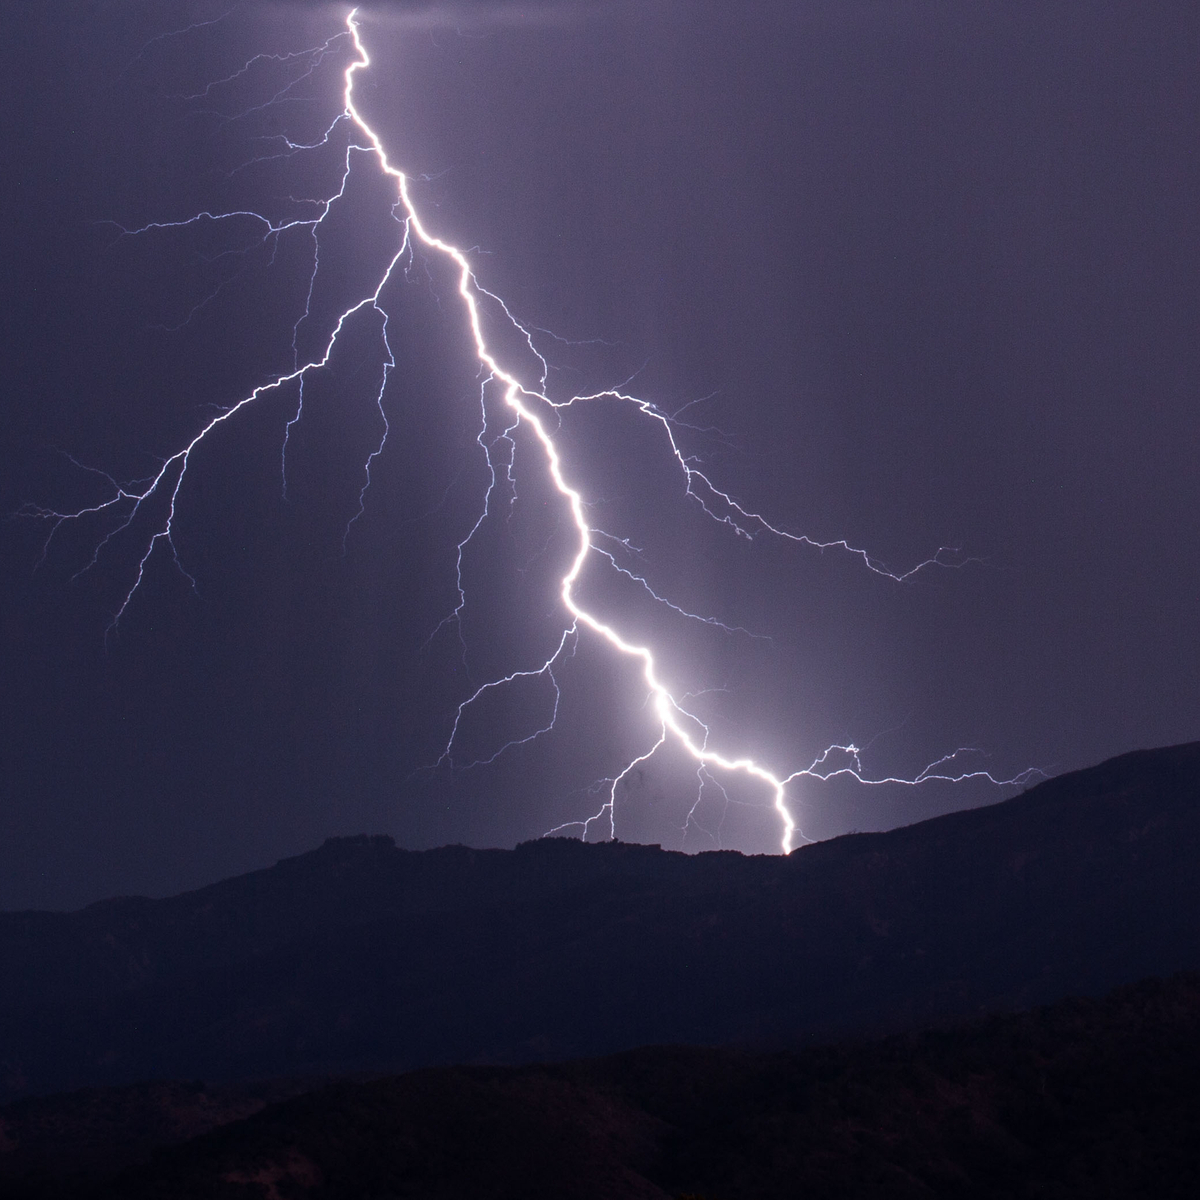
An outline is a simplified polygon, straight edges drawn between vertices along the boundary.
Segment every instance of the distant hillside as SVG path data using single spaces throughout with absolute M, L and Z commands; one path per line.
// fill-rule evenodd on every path
M 846 836 L 780 857 L 719 852 L 687 856 L 645 846 L 544 840 L 506 851 L 401 851 L 387 837 L 342 838 L 271 868 L 167 900 L 116 899 L 70 914 L 0 913 L 0 1098 L 153 1078 L 239 1079 L 471 1062 L 516 1062 L 604 1053 L 652 1043 L 787 1045 L 834 1035 L 914 1027 L 939 1019 L 1021 1007 L 1200 965 L 1200 748 L 1199 744 L 1136 753 L 1048 781 L 1009 801 L 885 833 Z
M 667 1200 L 674 1197 L 734 1200 L 969 1197 L 973 1200 L 1187 1198 L 1200 1194 L 1200 975 L 1134 984 L 1100 1001 L 1068 1000 L 1044 1009 L 883 1041 L 768 1054 L 690 1047 L 646 1048 L 603 1059 L 544 1066 L 439 1068 L 368 1081 L 341 1081 L 271 1104 L 261 1095 L 207 1090 L 199 1085 L 147 1085 L 20 1101 L 0 1110 L 0 1188 L 15 1200 L 281 1200 L 366 1200 Z M 96 1153 L 103 1138 L 111 1144 L 106 1171 Z M 211 1130 L 187 1141 L 188 1125 Z

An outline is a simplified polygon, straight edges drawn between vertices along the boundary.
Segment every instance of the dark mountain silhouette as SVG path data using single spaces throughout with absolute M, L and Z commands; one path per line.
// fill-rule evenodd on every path
M 627 1200 L 887 1197 L 1058 1198 L 1195 1197 L 1200 1183 L 1200 975 L 1129 986 L 1100 1001 L 1072 999 L 1046 1008 L 883 1041 L 765 1054 L 717 1048 L 649 1047 L 602 1059 L 545 1066 L 436 1068 L 370 1081 L 341 1081 L 270 1105 L 251 1090 L 206 1089 L 199 1085 L 141 1085 L 19 1101 L 0 1109 L 0 1185 L 13 1200 L 281 1200 L 286 1197 L 320 1200 Z M 211 1130 L 185 1142 L 188 1127 Z M 108 1170 L 97 1152 L 108 1141 Z
M 1048 781 L 1011 800 L 886 833 L 850 835 L 779 857 L 718 852 L 688 856 L 645 846 L 545 840 L 498 852 L 461 848 L 406 853 L 383 836 L 340 839 L 273 867 L 172 899 L 112 899 L 74 913 L 0 913 L 0 1098 L 154 1078 L 225 1080 L 390 1070 L 449 1063 L 513 1063 L 611 1052 L 654 1043 L 793 1045 L 835 1035 L 874 1033 L 1104 991 L 1123 982 L 1200 966 L 1200 748 L 1199 744 L 1131 754 Z

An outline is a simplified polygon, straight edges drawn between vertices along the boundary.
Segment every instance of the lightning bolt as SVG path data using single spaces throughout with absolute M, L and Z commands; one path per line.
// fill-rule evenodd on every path
M 662 437 L 678 469 L 685 498 L 743 539 L 767 535 L 820 550 L 836 550 L 859 559 L 866 569 L 900 583 L 927 567 L 963 565 L 967 560 L 948 547 L 903 572 L 892 571 L 866 551 L 841 540 L 823 542 L 778 526 L 722 489 L 678 443 L 679 418 L 620 388 L 553 400 L 548 389 L 549 364 L 536 346 L 533 328 L 522 323 L 500 297 L 480 284 L 466 252 L 442 238 L 426 224 L 413 199 L 410 177 L 390 161 L 387 149 L 356 103 L 355 80 L 371 66 L 357 10 L 350 11 L 342 30 L 314 49 L 282 55 L 260 55 L 188 99 L 207 101 L 217 89 L 264 64 L 286 64 L 299 73 L 256 109 L 280 102 L 344 43 L 353 56 L 344 70 L 343 107 L 317 140 L 303 144 L 281 136 L 279 152 L 252 160 L 296 155 L 346 141 L 339 186 L 326 198 L 296 202 L 303 214 L 276 221 L 254 210 L 202 211 L 180 221 L 153 222 L 134 229 L 118 227 L 122 238 L 210 224 L 247 225 L 273 253 L 287 236 L 305 232 L 312 242 L 312 269 L 303 311 L 293 327 L 291 366 L 215 414 L 147 480 L 126 484 L 98 471 L 109 493 L 99 503 L 66 512 L 29 504 L 22 512 L 49 523 L 42 558 L 63 525 L 99 517 L 112 523 L 79 573 L 93 569 L 113 540 L 144 518 L 153 526 L 105 635 L 117 628 L 139 590 L 153 555 L 166 551 L 193 588 L 196 582 L 182 564 L 174 536 L 180 491 L 196 450 L 245 408 L 295 385 L 296 407 L 284 430 L 281 466 L 285 496 L 288 438 L 304 413 L 304 382 L 328 364 L 347 325 L 363 316 L 378 321 L 383 376 L 374 397 L 384 431 L 364 463 L 358 508 L 346 527 L 346 537 L 366 506 L 373 464 L 384 451 L 390 433 L 384 396 L 396 361 L 388 336 L 389 314 L 381 299 L 399 266 L 410 269 L 419 247 L 451 267 L 479 368 L 481 421 L 477 438 L 490 476 L 478 518 L 456 549 L 456 605 L 429 637 L 453 625 L 466 654 L 460 622 L 467 599 L 463 579 L 463 556 L 488 517 L 499 488 L 515 498 L 515 435 L 519 428 L 531 434 L 544 469 L 568 517 L 576 548 L 557 588 L 565 621 L 554 651 L 545 661 L 484 682 L 459 704 L 438 764 L 461 769 L 490 764 L 511 748 L 534 740 L 553 730 L 562 694 L 555 670 L 585 636 L 593 638 L 639 668 L 652 729 L 645 748 L 591 790 L 607 793 L 599 809 L 585 820 L 565 823 L 548 832 L 577 829 L 585 839 L 598 821 L 615 837 L 617 789 L 670 741 L 696 762 L 697 794 L 684 827 L 700 827 L 696 812 L 707 788 L 733 803 L 721 779 L 741 775 L 763 788 L 779 818 L 781 851 L 788 852 L 801 835 L 787 801 L 787 788 L 801 778 L 825 780 L 848 775 L 866 786 L 985 779 L 999 786 L 1026 782 L 1036 771 L 1001 780 L 984 770 L 957 769 L 963 749 L 934 761 L 913 778 L 873 777 L 865 772 L 857 745 L 830 746 L 805 768 L 779 775 L 748 755 L 719 749 L 704 721 L 689 706 L 694 697 L 674 695 L 661 676 L 653 650 L 621 631 L 616 619 L 593 610 L 580 599 L 580 577 L 591 562 L 605 566 L 681 617 L 713 625 L 730 634 L 757 635 L 676 605 L 620 559 L 639 553 L 629 540 L 594 526 L 556 439 L 565 412 L 575 406 L 605 402 L 629 406 Z M 393 216 L 400 227 L 397 244 L 373 288 L 342 311 L 314 355 L 300 354 L 301 331 L 309 320 L 320 262 L 320 232 L 345 190 L 358 161 L 368 158 L 395 186 Z M 482 697 L 523 680 L 546 680 L 554 699 L 546 723 L 472 763 L 456 761 L 454 754 L 462 718 Z M 504 321 L 537 362 L 536 378 L 524 380 L 493 349 L 485 333 L 484 307 Z M 501 433 L 489 439 L 488 396 L 496 392 L 508 414 Z M 183 323 L 218 294 L 219 287 L 189 312 Z

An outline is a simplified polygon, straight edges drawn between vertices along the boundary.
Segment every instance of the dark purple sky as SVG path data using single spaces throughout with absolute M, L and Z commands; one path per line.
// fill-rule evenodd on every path
M 560 444 L 595 524 L 641 547 L 631 565 L 675 603 L 756 635 L 682 620 L 595 572 L 587 597 L 656 647 L 670 682 L 709 720 L 715 743 L 787 775 L 834 743 L 857 743 L 868 775 L 910 774 L 961 745 L 980 749 L 962 768 L 1072 770 L 1129 749 L 1200 738 L 1200 665 L 1197 660 L 1200 379 L 1200 19 L 1193 5 L 1120 3 L 664 3 L 384 6 L 363 13 L 373 67 L 357 94 L 434 231 L 471 252 L 480 281 L 538 334 L 557 398 L 623 384 L 668 414 L 689 405 L 677 438 L 716 483 L 784 529 L 859 546 L 899 574 L 947 545 L 976 561 L 893 583 L 842 552 L 732 534 L 687 500 L 660 426 L 601 403 L 565 415 Z M 517 434 L 515 503 L 499 504 L 465 554 L 462 631 L 437 625 L 455 607 L 455 547 L 476 521 L 487 477 L 477 442 L 480 391 L 452 281 L 434 256 L 419 256 L 384 292 L 395 364 L 383 401 L 392 432 L 343 549 L 380 422 L 378 322 L 362 321 L 311 385 L 289 443 L 286 501 L 279 460 L 294 389 L 243 410 L 197 451 L 180 494 L 174 541 L 195 593 L 160 546 L 114 634 L 104 632 L 134 578 L 150 526 L 112 540 L 83 574 L 105 524 L 65 526 L 35 572 L 46 524 L 19 518 L 2 526 L 0 907 L 67 907 L 115 893 L 178 891 L 303 851 L 329 835 L 386 830 L 403 845 L 509 845 L 597 811 L 587 787 L 653 743 L 644 687 L 591 637 L 561 666 L 559 726 L 486 768 L 434 770 L 460 701 L 495 675 L 537 666 L 562 636 L 554 583 L 574 544 L 530 438 Z M 78 3 L 27 7 L 11 21 L 21 56 L 6 73 L 4 387 L 0 506 L 84 507 L 105 497 L 104 482 L 66 457 L 126 481 L 148 477 L 223 406 L 287 369 L 309 278 L 306 234 L 262 246 L 252 219 L 120 238 L 118 228 L 251 208 L 277 219 L 302 211 L 292 199 L 337 190 L 339 152 L 247 163 L 291 139 L 314 141 L 339 111 L 344 42 L 301 81 L 311 57 L 269 61 L 190 100 L 256 56 L 316 47 L 341 29 L 346 10 L 290 4 Z M 687 849 L 773 850 L 779 828 L 762 789 L 707 790 L 685 834 L 696 776 L 677 753 L 662 753 L 618 792 L 617 835 Z M 328 221 L 302 354 L 396 250 L 387 189 L 365 161 Z M 897 825 L 1012 794 L 985 786 L 867 787 L 800 780 L 788 797 L 807 837 Z M 544 723 L 553 695 L 544 679 L 487 699 L 462 721 L 456 758 L 484 758 Z

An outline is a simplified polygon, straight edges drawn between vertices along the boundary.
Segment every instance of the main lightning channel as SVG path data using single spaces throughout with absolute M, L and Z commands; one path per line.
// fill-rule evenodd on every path
M 504 402 L 534 433 L 543 450 L 549 474 L 557 490 L 566 501 L 578 535 L 578 548 L 560 586 L 561 601 L 574 622 L 591 630 L 622 655 L 639 661 L 664 737 L 669 733 L 699 764 L 745 774 L 769 787 L 782 826 L 781 849 L 790 853 L 797 827 L 785 799 L 785 781 L 749 757 L 729 757 L 707 747 L 707 731 L 700 741 L 685 727 L 681 718 L 696 719 L 683 710 L 659 677 L 652 649 L 625 639 L 615 627 L 583 607 L 576 599 L 575 586 L 593 547 L 593 532 L 587 520 L 582 494 L 567 481 L 558 449 L 543 419 L 526 403 L 526 397 L 552 405 L 545 393 L 529 389 L 493 357 L 484 337 L 473 272 L 465 255 L 455 246 L 430 232 L 424 225 L 411 198 L 407 175 L 391 164 L 381 140 L 356 107 L 353 91 L 354 76 L 371 64 L 360 33 L 356 10 L 352 10 L 346 21 L 359 58 L 346 68 L 345 108 L 347 113 L 373 147 L 383 172 L 395 178 L 411 231 L 423 244 L 452 260 L 458 269 L 458 292 L 466 307 L 477 356 L 485 369 L 504 385 Z M 641 756 L 617 777 L 621 778 L 646 756 Z

